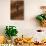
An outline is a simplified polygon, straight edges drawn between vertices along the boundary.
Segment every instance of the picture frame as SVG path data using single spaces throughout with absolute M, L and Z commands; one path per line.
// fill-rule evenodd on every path
M 11 0 L 11 6 L 10 11 L 11 9 L 11 14 L 10 19 L 13 20 L 24 20 L 24 0 Z

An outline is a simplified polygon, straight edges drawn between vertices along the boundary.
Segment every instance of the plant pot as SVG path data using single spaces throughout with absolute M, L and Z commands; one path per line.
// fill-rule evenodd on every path
M 14 40 L 18 37 L 16 36 L 12 36 L 12 38 L 11 39 L 13 44 L 14 44 Z
M 43 27 L 46 27 L 46 20 L 43 20 L 41 23 L 42 28 Z
M 7 39 L 7 43 L 10 44 L 13 42 L 9 39 Z

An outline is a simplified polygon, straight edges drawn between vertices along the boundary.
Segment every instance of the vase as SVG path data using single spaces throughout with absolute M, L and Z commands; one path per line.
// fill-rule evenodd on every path
M 7 43 L 9 44 L 13 43 L 11 41 L 11 39 L 7 39 Z
M 46 27 L 46 20 L 43 20 L 41 23 L 42 28 L 43 27 Z
M 12 44 L 16 43 L 14 41 L 17 37 L 18 36 L 13 36 L 11 37 L 12 43 Z

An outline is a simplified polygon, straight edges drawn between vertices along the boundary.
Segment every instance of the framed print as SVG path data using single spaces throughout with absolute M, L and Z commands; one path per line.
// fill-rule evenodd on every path
M 11 0 L 11 9 L 10 7 L 11 11 L 11 17 L 10 15 L 11 20 L 24 20 L 24 0 Z

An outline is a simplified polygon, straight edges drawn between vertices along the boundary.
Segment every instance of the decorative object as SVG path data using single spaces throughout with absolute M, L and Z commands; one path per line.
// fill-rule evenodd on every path
M 10 15 L 11 20 L 23 20 L 24 18 L 24 0 L 11 0 L 11 17 Z
M 5 44 L 6 42 L 6 38 L 5 37 L 1 35 L 0 38 L 0 44 Z
M 40 46 L 38 45 L 42 45 L 44 43 L 40 43 L 37 41 L 35 41 L 34 44 Z
M 43 38 L 42 41 L 44 43 L 46 43 L 46 38 Z
M 40 21 L 40 24 L 44 27 L 46 27 L 46 14 L 43 14 L 39 15 L 35 18 Z
M 27 36 L 27 38 L 22 36 L 22 38 L 17 38 L 13 41 L 15 41 L 15 44 L 19 44 L 18 43 L 22 45 L 24 43 L 28 43 L 28 44 L 33 42 L 32 39 L 33 37 L 28 38 Z
M 37 32 L 42 32 L 42 30 L 37 30 Z
M 15 26 L 6 26 L 6 30 L 5 28 L 6 32 L 5 31 L 6 37 L 7 35 L 10 39 L 12 36 L 17 36 L 18 31 L 17 30 Z
M 15 26 L 6 26 L 6 30 L 5 28 L 6 32 L 5 33 L 8 38 L 7 42 L 8 41 L 10 43 L 12 39 L 12 36 L 17 36 L 18 31 L 17 30 Z
M 43 13 L 37 16 L 36 17 L 37 20 L 39 20 L 40 24 L 42 27 L 46 27 L 46 6 L 42 6 L 39 8 L 41 8 Z
M 7 39 L 7 44 L 11 44 L 13 42 L 11 40 Z

